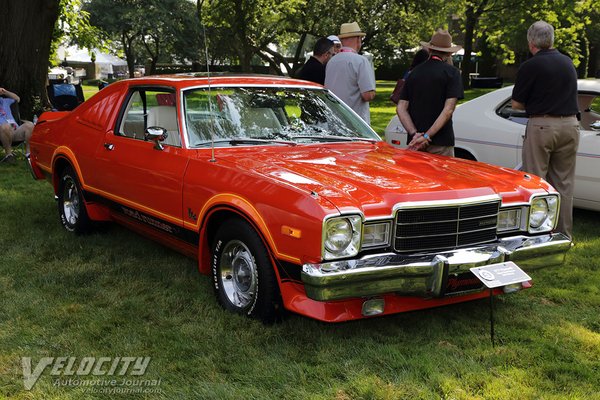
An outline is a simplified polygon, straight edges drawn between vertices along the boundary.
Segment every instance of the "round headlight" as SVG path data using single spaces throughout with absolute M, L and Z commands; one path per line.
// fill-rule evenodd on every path
M 351 243 L 353 235 L 353 228 L 351 222 L 347 219 L 341 218 L 330 222 L 327 227 L 324 244 L 327 250 L 333 253 L 338 253 L 345 250 Z
M 545 199 L 541 198 L 534 200 L 532 204 L 531 209 L 529 223 L 532 228 L 539 228 L 546 220 L 548 216 L 548 205 Z

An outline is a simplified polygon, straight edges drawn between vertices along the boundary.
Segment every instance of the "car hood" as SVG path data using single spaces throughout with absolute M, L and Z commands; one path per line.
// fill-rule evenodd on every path
M 551 190 L 549 186 L 539 178 L 516 171 L 483 163 L 432 155 L 426 153 L 397 149 L 383 142 L 371 144 L 354 142 L 349 144 L 328 144 L 319 146 L 273 147 L 263 147 L 249 152 L 246 146 L 244 153 L 236 151 L 220 158 L 234 164 L 241 169 L 300 189 L 326 198 L 341 211 L 360 209 L 366 216 L 389 215 L 392 207 L 400 202 L 452 200 L 499 194 L 505 203 L 528 201 L 533 193 Z

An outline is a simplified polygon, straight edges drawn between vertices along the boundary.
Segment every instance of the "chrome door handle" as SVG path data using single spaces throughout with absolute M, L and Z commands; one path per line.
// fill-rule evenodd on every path
M 111 151 L 114 149 L 114 144 L 110 143 L 104 143 L 104 147 L 108 150 Z

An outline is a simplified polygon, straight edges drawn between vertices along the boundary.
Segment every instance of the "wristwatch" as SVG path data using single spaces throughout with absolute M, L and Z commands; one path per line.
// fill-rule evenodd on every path
M 427 141 L 431 141 L 431 139 L 429 135 L 427 134 L 429 133 L 424 133 L 423 136 Z

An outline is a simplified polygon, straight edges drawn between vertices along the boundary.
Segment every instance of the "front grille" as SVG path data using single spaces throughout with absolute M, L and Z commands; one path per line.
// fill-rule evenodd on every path
M 396 224 L 394 245 L 396 252 L 407 252 L 450 249 L 488 242 L 495 240 L 500 201 L 477 204 L 423 207 L 419 208 L 401 209 L 396 213 Z

